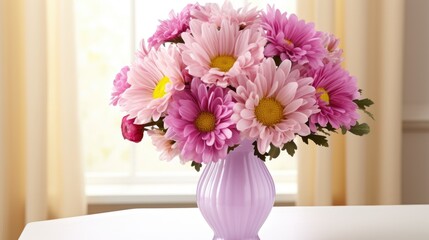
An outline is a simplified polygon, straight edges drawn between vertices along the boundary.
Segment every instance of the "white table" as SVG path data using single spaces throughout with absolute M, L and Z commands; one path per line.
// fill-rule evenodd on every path
M 337 240 L 364 240 L 368 239 L 385 240 L 429 240 L 429 205 L 403 205 L 401 206 L 356 206 L 334 207 L 275 207 L 260 231 L 259 235 L 262 240 Z M 202 217 L 198 209 L 194 208 L 170 209 L 135 209 L 53 220 L 28 223 L 21 235 L 20 240 L 99 240 L 118 240 L 188 239 L 209 240 L 213 237 L 213 233 Z

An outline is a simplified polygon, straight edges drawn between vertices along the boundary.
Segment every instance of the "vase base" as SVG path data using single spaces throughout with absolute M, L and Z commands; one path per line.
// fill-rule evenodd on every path
M 238 238 L 224 238 L 215 236 L 214 235 L 213 240 L 260 240 L 259 236 L 252 237 Z

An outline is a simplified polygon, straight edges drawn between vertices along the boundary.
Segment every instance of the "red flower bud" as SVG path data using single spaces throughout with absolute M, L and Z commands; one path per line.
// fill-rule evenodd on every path
M 141 141 L 143 137 L 144 133 L 144 125 L 139 125 L 134 123 L 135 118 L 131 119 L 127 119 L 128 115 L 123 117 L 121 127 L 123 137 L 128 140 L 137 143 Z

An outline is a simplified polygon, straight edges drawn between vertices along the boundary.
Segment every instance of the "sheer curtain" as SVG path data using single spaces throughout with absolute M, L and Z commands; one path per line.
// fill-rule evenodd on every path
M 364 121 L 370 124 L 372 131 L 369 135 L 362 137 L 348 135 L 344 136 L 332 136 L 329 149 L 316 148 L 312 146 L 301 146 L 298 164 L 298 205 L 338 205 L 385 204 L 400 204 L 401 182 L 400 170 L 401 164 L 402 101 L 401 97 L 404 6 L 403 0 L 299 0 L 298 5 L 298 13 L 301 18 L 315 22 L 317 28 L 324 31 L 330 31 L 340 38 L 345 55 L 344 65 L 349 72 L 358 78 L 359 87 L 364 89 L 364 96 L 373 99 L 376 104 L 370 108 L 375 116 L 375 122 L 364 115 Z
M 78 126 L 76 106 L 76 91 L 73 26 L 73 8 L 72 1 L 62 0 L 0 0 L 0 58 L 1 62 L 0 71 L 1 76 L 0 89 L 0 208 L 0 240 L 17 239 L 26 222 L 85 214 L 86 208 L 83 179 L 83 173 L 78 142 Z

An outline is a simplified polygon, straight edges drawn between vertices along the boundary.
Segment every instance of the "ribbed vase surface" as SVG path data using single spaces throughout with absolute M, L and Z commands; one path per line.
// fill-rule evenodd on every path
M 226 159 L 222 159 L 215 163 L 209 163 L 204 169 L 197 185 L 197 204 L 203 216 L 214 232 L 213 240 L 248 240 L 259 239 L 258 234 L 259 230 L 268 216 L 273 206 L 275 197 L 275 188 L 273 180 L 264 162 L 254 155 L 253 146 L 250 141 L 243 141 L 240 145 L 227 155 Z

